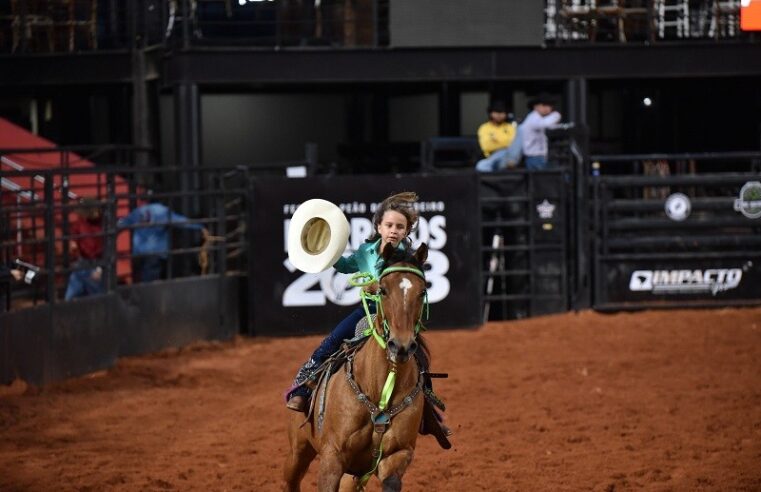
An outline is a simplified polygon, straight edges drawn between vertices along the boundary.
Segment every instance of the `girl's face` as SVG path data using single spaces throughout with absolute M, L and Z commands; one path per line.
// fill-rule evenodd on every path
M 408 226 L 406 217 L 397 211 L 389 210 L 384 213 L 380 223 L 376 228 L 381 237 L 380 251 L 382 252 L 387 244 L 392 244 L 395 248 L 407 235 Z

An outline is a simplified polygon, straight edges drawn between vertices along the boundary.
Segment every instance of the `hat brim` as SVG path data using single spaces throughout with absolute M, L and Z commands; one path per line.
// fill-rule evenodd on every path
M 318 199 L 304 201 L 296 210 L 289 225 L 287 243 L 288 257 L 293 266 L 306 273 L 318 273 L 328 269 L 338 260 L 344 251 L 349 237 L 349 223 L 345 216 L 338 206 L 326 200 Z

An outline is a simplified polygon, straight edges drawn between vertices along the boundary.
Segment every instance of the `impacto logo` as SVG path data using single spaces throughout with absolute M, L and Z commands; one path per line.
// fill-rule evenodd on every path
M 656 294 L 691 294 L 710 293 L 714 295 L 719 292 L 733 289 L 739 286 L 744 271 L 740 267 L 731 269 L 681 270 L 638 270 L 633 272 L 630 279 L 629 290 L 638 292 L 647 291 Z

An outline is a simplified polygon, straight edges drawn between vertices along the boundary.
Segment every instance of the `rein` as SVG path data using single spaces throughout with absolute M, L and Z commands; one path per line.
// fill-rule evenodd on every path
M 382 444 L 382 438 L 392 418 L 409 406 L 421 390 L 423 386 L 423 372 L 421 368 L 416 386 L 399 404 L 386 411 L 394 389 L 397 369 L 396 362 L 390 362 L 390 368 L 377 406 L 363 393 L 352 376 L 352 365 L 353 355 L 347 360 L 346 377 L 347 381 L 357 396 L 358 400 L 364 404 L 370 413 L 370 420 L 374 428 L 373 441 L 378 441 L 372 453 L 374 461 L 373 468 L 359 479 L 358 490 L 364 490 L 364 486 L 375 472 L 383 455 Z M 361 288 L 379 281 L 388 274 L 399 272 L 413 273 L 425 281 L 425 276 L 422 270 L 414 267 L 404 266 L 392 266 L 383 270 L 377 280 L 368 272 L 360 272 L 353 275 L 349 281 L 350 285 L 360 288 L 360 296 L 368 323 L 368 328 L 362 333 L 366 336 L 371 335 L 382 349 L 386 350 L 388 339 L 390 335 L 390 327 L 383 310 L 382 296 L 378 294 L 372 294 Z M 429 314 L 429 303 L 426 289 L 423 304 L 415 325 L 415 335 L 425 328 L 421 321 L 424 314 L 427 321 Z M 368 301 L 375 302 L 378 315 L 375 319 L 381 319 L 383 331 L 382 336 L 378 331 L 369 309 Z
M 360 296 L 368 323 L 368 327 L 363 334 L 366 335 L 372 335 L 381 348 L 386 349 L 390 330 L 387 319 L 384 314 L 380 294 L 372 294 L 361 288 Z M 379 281 L 388 274 L 398 272 L 404 272 L 413 273 L 425 281 L 425 276 L 422 270 L 414 267 L 396 266 L 392 266 L 383 270 L 378 279 L 374 278 L 370 273 L 364 272 L 360 272 L 353 275 L 349 281 L 350 285 L 357 287 L 365 287 Z M 369 311 L 368 301 L 374 301 L 383 323 L 383 335 L 379 334 L 374 328 L 374 324 L 371 313 Z M 429 317 L 429 304 L 427 290 L 426 290 L 422 309 L 415 326 L 415 334 L 425 330 L 425 328 L 421 321 L 424 315 L 427 321 Z

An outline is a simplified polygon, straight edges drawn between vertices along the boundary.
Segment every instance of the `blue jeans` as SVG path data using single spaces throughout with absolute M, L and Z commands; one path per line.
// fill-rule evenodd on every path
M 504 148 L 494 152 L 490 156 L 480 160 L 476 164 L 476 171 L 482 173 L 495 172 L 503 170 L 508 167 L 507 156 L 507 148 Z
M 313 353 L 309 360 L 300 368 L 294 380 L 293 387 L 287 395 L 287 399 L 295 395 L 308 397 L 311 391 L 307 386 L 302 385 L 309 377 L 328 357 L 339 349 L 343 340 L 354 338 L 357 323 L 366 315 L 364 308 L 360 306 L 349 314 L 345 319 L 341 321 L 321 343 Z M 368 309 L 371 314 L 376 314 L 376 306 L 374 302 L 368 302 Z
M 487 157 L 476 162 L 476 171 L 483 173 L 502 171 L 508 167 L 516 167 L 520 162 L 522 154 L 522 129 L 519 125 L 512 143 L 508 147 L 495 151 Z
M 134 264 L 136 276 L 136 282 L 143 283 L 163 279 L 166 273 L 166 266 L 167 260 L 159 256 L 148 256 L 136 258 Z
M 343 340 L 354 338 L 357 323 L 366 315 L 364 309 L 361 305 L 351 313 L 333 329 L 333 330 L 321 343 L 312 355 L 311 359 L 320 364 L 325 360 L 333 353 L 338 350 Z M 371 314 L 376 313 L 376 308 L 375 303 L 369 301 L 368 307 Z
M 535 156 L 525 156 L 525 162 L 527 170 L 538 170 L 545 169 L 548 163 L 546 156 L 540 155 Z
M 92 276 L 94 268 L 85 268 L 72 271 L 69 276 L 67 288 L 65 294 L 65 300 L 70 300 L 74 298 L 98 294 L 105 292 L 102 278 L 98 281 L 94 280 Z

